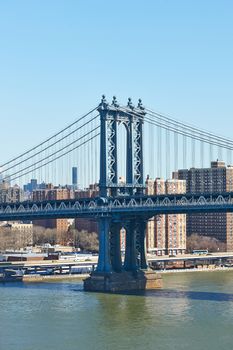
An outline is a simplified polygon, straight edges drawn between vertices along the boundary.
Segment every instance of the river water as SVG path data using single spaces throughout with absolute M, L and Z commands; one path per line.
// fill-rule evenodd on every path
M 121 349 L 192 350 L 197 349 L 228 350 L 233 348 L 233 272 L 228 271 L 222 272 L 178 273 L 164 276 L 164 286 L 162 290 L 143 292 L 136 295 L 117 295 L 83 292 L 81 282 L 72 281 L 66 282 L 27 284 L 16 283 L 0 285 L 0 350 L 72 350 L 79 349 L 90 350 Z

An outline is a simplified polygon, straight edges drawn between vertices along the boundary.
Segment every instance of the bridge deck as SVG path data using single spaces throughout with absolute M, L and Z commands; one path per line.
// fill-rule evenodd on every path
M 63 200 L 52 201 L 34 202 L 5 203 L 0 205 L 0 221 L 21 220 L 31 220 L 49 218 L 66 218 L 83 217 L 95 219 L 102 216 L 111 216 L 117 219 L 123 219 L 140 215 L 149 218 L 158 214 L 172 214 L 181 213 L 186 214 L 190 213 L 213 212 L 233 212 L 233 192 L 225 193 L 201 194 L 190 194 L 150 196 L 140 195 L 142 196 L 124 196 L 113 198 L 102 198 L 98 197 L 94 198 L 90 198 Z

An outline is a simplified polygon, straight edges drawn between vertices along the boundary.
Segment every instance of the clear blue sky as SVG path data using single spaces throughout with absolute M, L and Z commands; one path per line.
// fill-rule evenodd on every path
M 233 2 L 229 0 L 119 0 L 115 1 L 107 0 L 18 0 L 0 1 L 0 100 L 1 142 L 0 163 L 29 148 L 61 128 L 98 103 L 103 92 L 110 99 L 115 93 L 121 103 L 126 102 L 128 95 L 135 99 L 141 97 L 147 106 L 217 133 L 232 137 L 233 121 Z

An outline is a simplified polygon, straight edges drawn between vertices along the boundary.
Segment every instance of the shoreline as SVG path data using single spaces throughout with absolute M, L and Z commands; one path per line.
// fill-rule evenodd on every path
M 82 280 L 85 278 L 89 277 L 89 274 L 69 274 L 65 275 L 25 275 L 24 274 L 22 282 L 27 283 L 46 282 L 70 280 L 74 279 L 75 280 Z
M 196 272 L 207 272 L 224 271 L 233 271 L 233 267 L 216 267 L 212 268 L 198 268 L 186 269 L 182 269 L 164 270 L 154 270 L 154 271 L 162 274 L 166 274 L 171 273 L 169 274 L 178 273 L 184 273 L 189 272 L 187 273 Z
M 78 280 L 82 281 L 85 278 L 89 277 L 89 274 L 72 274 L 68 275 L 45 275 L 47 276 L 39 275 L 24 275 L 23 278 L 23 282 L 26 283 L 49 282 L 56 281 L 74 280 Z M 186 273 L 207 272 L 218 272 L 220 271 L 229 272 L 233 271 L 233 267 L 216 267 L 214 268 L 202 268 L 184 269 L 162 270 L 152 270 L 155 272 L 159 274 L 167 274 Z

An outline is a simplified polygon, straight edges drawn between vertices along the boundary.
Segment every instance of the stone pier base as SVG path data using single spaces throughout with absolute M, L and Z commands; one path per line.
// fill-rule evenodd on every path
M 143 290 L 152 289 L 157 289 L 162 287 L 162 280 L 161 275 L 153 271 L 148 269 L 149 270 L 141 270 L 133 272 L 129 272 L 125 271 L 118 273 L 114 272 L 110 273 L 101 273 L 93 272 L 88 278 L 84 280 L 84 291 L 107 292 L 118 292 Z

